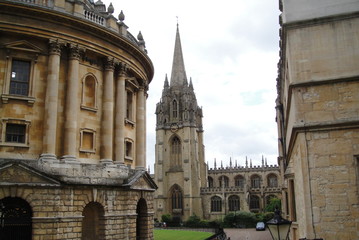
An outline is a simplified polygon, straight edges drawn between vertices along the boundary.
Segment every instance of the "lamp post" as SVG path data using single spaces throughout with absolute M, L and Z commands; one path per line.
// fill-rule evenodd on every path
M 274 240 L 287 240 L 288 238 L 289 233 L 291 224 L 292 222 L 282 218 L 280 214 L 280 211 L 276 208 L 274 217 L 266 223 L 273 239 Z

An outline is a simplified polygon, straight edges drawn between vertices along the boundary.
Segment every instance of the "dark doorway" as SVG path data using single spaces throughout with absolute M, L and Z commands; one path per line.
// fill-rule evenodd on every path
M 82 240 L 100 240 L 104 239 L 105 232 L 104 229 L 104 209 L 102 205 L 96 202 L 91 202 L 86 205 L 86 206 L 83 211 L 83 217 L 84 215 L 82 226 Z
M 137 207 L 136 214 L 137 212 L 136 231 L 136 240 L 142 240 L 147 239 L 148 231 L 148 223 L 147 204 L 145 199 L 141 198 L 138 202 Z
M 32 213 L 31 206 L 24 200 L 20 198 L 14 197 L 6 197 L 0 201 L 0 239 L 13 240 L 32 240 Z

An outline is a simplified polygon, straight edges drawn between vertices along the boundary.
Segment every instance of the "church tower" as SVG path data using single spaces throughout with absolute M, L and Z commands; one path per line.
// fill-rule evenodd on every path
M 200 193 L 201 187 L 205 187 L 207 182 L 206 171 L 206 165 L 204 159 L 203 128 L 202 123 L 202 108 L 198 106 L 192 82 L 187 80 L 183 57 L 178 24 L 177 25 L 176 37 L 171 77 L 169 82 L 166 74 L 161 100 L 156 107 L 156 146 L 155 169 L 155 180 L 158 186 L 155 196 L 155 215 L 159 220 L 163 214 L 170 214 L 175 221 L 180 220 L 185 221 L 190 216 L 194 214 L 202 218 L 203 217 L 202 204 Z

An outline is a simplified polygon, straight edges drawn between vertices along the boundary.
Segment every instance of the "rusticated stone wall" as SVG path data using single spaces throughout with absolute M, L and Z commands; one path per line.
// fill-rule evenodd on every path
M 153 192 L 148 192 L 132 190 L 125 190 L 122 188 L 110 188 L 87 186 L 38 187 L 37 188 L 29 187 L 20 187 L 13 186 L 0 188 L 0 199 L 7 197 L 18 197 L 28 202 L 32 208 L 33 214 L 32 220 L 33 240 L 41 240 L 45 239 L 60 240 L 67 239 L 76 240 L 80 240 L 82 235 L 83 210 L 89 203 L 94 202 L 98 203 L 104 208 L 104 215 L 99 217 L 103 218 L 104 230 L 104 239 L 136 239 L 136 222 L 140 221 L 142 228 L 146 230 L 141 239 L 153 239 Z M 141 199 L 146 202 L 147 213 L 142 215 L 140 220 L 138 220 L 137 205 Z

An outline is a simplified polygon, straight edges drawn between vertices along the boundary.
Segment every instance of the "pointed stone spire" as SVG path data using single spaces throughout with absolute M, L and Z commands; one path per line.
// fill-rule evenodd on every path
M 166 73 L 164 85 L 165 90 L 166 89 L 169 87 L 168 78 Z
M 192 90 L 195 89 L 193 87 L 192 78 L 190 78 L 189 88 Z
M 248 168 L 248 160 L 246 155 L 246 161 L 245 165 L 246 163 L 246 168 Z
M 223 161 L 221 159 L 221 167 L 223 170 Z
M 230 156 L 230 168 L 232 168 L 232 160 Z
M 250 159 L 250 168 L 252 168 L 252 159 Z
M 170 84 L 171 87 L 179 87 L 183 86 L 186 81 L 187 83 L 187 79 L 185 69 L 183 56 L 180 38 L 178 23 L 177 22 L 177 27 L 175 44 L 172 69 Z
M 264 167 L 264 156 L 262 154 L 262 167 Z
M 216 157 L 214 160 L 214 169 L 216 169 L 217 168 L 216 163 Z
M 265 166 L 268 166 L 267 161 L 267 157 L 265 160 Z
M 236 158 L 235 163 L 235 167 L 237 168 L 238 167 L 238 163 Z

